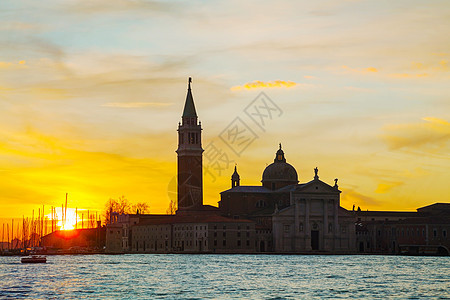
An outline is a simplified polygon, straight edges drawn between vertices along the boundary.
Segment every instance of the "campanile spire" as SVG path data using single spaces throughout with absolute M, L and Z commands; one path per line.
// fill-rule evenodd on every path
M 176 150 L 178 158 L 178 210 L 188 210 L 197 208 L 203 205 L 202 190 L 202 156 L 203 150 L 201 146 L 201 133 L 202 129 L 197 116 L 191 89 L 192 78 L 189 76 L 187 94 L 182 117 L 182 121 L 178 128 L 178 149 Z
M 188 89 L 185 104 L 182 117 L 185 118 L 185 117 L 194 118 L 194 117 L 197 118 L 197 115 L 191 90 L 192 77 L 189 77 L 188 84 Z

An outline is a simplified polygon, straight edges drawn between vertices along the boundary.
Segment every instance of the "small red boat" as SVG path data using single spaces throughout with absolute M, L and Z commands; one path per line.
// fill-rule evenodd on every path
M 46 258 L 45 256 L 31 255 L 33 256 L 26 257 L 22 257 L 21 259 L 21 263 L 46 263 Z

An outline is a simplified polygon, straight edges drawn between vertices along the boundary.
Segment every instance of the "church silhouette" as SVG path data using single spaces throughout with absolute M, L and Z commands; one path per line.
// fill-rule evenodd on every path
M 135 214 L 112 214 L 110 223 L 107 227 L 106 247 L 108 252 L 155 253 L 177 252 L 186 253 L 235 253 L 329 251 L 338 252 L 352 252 L 355 245 L 353 219 L 350 213 L 339 206 L 340 192 L 336 184 L 331 186 L 319 180 L 317 172 L 313 180 L 307 183 L 299 183 L 297 172 L 293 166 L 286 162 L 285 154 L 280 143 L 273 163 L 266 167 L 263 173 L 261 186 L 242 186 L 236 166 L 231 177 L 231 188 L 220 193 L 219 207 L 203 204 L 202 128 L 196 110 L 191 85 L 193 79 L 189 78 L 186 98 L 181 121 L 178 125 L 177 172 L 177 210 L 175 215 Z
M 336 178 L 333 186 L 319 180 L 319 171 L 316 167 L 311 180 L 302 182 L 298 177 L 297 170 L 287 162 L 286 156 L 280 142 L 273 162 L 264 169 L 260 186 L 242 186 L 236 165 L 231 176 L 231 188 L 221 192 L 218 207 L 203 204 L 203 167 L 202 128 L 196 110 L 191 85 L 193 81 L 189 77 L 187 93 L 182 116 L 178 126 L 177 171 L 177 205 L 178 209 L 174 215 L 139 214 L 124 214 L 112 213 L 106 232 L 106 252 L 111 253 L 264 253 L 268 252 L 285 253 L 356 253 L 359 243 L 370 243 L 360 237 L 361 227 L 355 226 L 356 218 L 365 212 L 349 211 L 340 206 L 340 192 Z M 392 250 L 398 252 L 401 246 L 394 242 Z M 374 217 L 382 216 L 384 212 L 371 212 Z M 357 233 L 354 228 L 360 228 Z

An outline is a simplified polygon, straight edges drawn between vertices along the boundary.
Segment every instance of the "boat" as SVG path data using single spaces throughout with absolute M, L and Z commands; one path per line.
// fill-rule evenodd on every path
M 21 259 L 21 263 L 46 263 L 46 258 L 45 256 L 31 255 L 33 256 L 23 257 Z

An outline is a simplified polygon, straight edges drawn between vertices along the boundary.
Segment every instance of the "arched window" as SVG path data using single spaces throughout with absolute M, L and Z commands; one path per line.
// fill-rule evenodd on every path
M 256 206 L 257 208 L 261 208 L 266 207 L 266 203 L 265 200 L 260 200 L 256 202 Z

